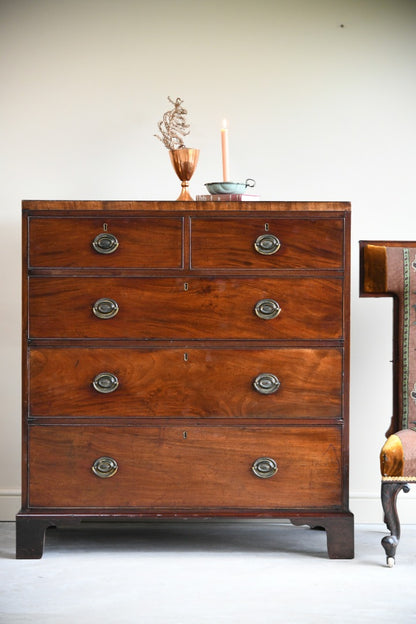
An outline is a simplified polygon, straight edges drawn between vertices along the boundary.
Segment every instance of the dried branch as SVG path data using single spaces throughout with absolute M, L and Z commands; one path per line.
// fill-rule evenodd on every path
M 186 116 L 188 112 L 182 105 L 183 101 L 181 98 L 177 98 L 174 102 L 168 95 L 168 99 L 175 108 L 164 113 L 163 118 L 157 125 L 162 136 L 155 134 L 154 136 L 160 140 L 164 144 L 167 149 L 172 150 L 184 148 L 183 137 L 190 133 L 189 129 L 190 125 L 186 122 Z

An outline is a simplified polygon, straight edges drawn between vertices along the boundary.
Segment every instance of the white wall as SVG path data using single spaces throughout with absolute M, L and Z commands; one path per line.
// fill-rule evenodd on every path
M 412 0 L 215 0 L 142 0 L 0 0 L 1 169 L 0 234 L 1 272 L 0 371 L 2 407 L 0 419 L 0 519 L 12 518 L 19 507 L 20 466 L 20 199 L 176 199 L 179 187 L 164 147 L 154 137 L 157 122 L 168 107 L 167 96 L 184 98 L 193 128 L 187 145 L 201 148 L 200 163 L 191 186 L 194 193 L 204 192 L 203 182 L 217 180 L 221 174 L 219 131 L 223 116 L 230 122 L 231 176 L 238 181 L 254 176 L 261 198 L 279 200 L 351 200 L 353 209 L 352 264 L 351 505 L 358 522 L 380 522 L 378 454 L 391 414 L 391 300 L 358 299 L 358 240 L 367 238 L 416 239 L 415 145 L 416 141 L 416 3 Z M 416 491 L 401 497 L 400 508 L 404 522 L 416 522 Z

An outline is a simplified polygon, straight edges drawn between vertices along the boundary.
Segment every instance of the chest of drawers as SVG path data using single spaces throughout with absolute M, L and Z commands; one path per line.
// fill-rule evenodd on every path
M 17 558 L 41 558 L 46 528 L 92 520 L 130 520 L 148 518 L 281 518 L 326 529 L 329 557 L 353 557 L 353 518 L 348 508 L 348 416 L 349 252 L 350 207 L 347 203 L 255 202 L 251 203 L 163 202 L 94 202 L 24 201 L 23 206 L 23 462 L 22 508 L 17 517 Z

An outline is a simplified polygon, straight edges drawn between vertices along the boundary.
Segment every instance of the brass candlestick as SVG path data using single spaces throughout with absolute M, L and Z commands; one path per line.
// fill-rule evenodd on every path
M 189 186 L 189 182 L 195 170 L 199 157 L 200 150 L 192 148 L 179 148 L 181 149 L 170 150 L 169 153 L 171 161 L 177 175 L 181 181 L 182 190 L 177 200 L 184 201 L 192 201 L 192 198 L 188 190 Z

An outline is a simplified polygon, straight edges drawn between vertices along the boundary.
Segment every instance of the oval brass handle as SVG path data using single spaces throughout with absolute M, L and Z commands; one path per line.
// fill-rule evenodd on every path
M 97 392 L 106 394 L 113 392 L 118 388 L 119 382 L 117 376 L 111 373 L 105 372 L 97 374 L 92 383 L 93 387 Z
M 269 478 L 275 475 L 278 470 L 277 462 L 273 459 L 268 457 L 260 457 L 254 461 L 252 466 L 252 470 L 257 477 L 262 478 Z
M 106 298 L 100 298 L 94 303 L 93 308 L 93 312 L 96 317 L 106 319 L 112 318 L 118 313 L 119 309 L 117 302 L 112 299 Z
M 107 232 L 102 232 L 95 237 L 92 243 L 94 250 L 101 254 L 110 254 L 114 252 L 118 248 L 119 244 L 118 239 L 114 235 Z
M 261 394 L 266 394 L 266 395 L 274 393 L 278 390 L 280 386 L 280 382 L 278 378 L 274 374 L 268 373 L 260 373 L 253 382 L 254 389 Z
M 271 299 L 262 299 L 257 302 L 254 309 L 255 313 L 259 318 L 269 320 L 277 317 L 280 313 L 281 309 L 279 305 L 275 300 Z
M 272 255 L 276 253 L 280 248 L 281 244 L 278 238 L 271 234 L 259 235 L 254 244 L 255 249 L 259 254 L 264 255 Z
M 95 460 L 94 464 L 92 466 L 92 470 L 95 475 L 101 478 L 107 478 L 111 477 L 115 475 L 118 469 L 118 465 L 115 459 L 110 457 L 104 456 Z

